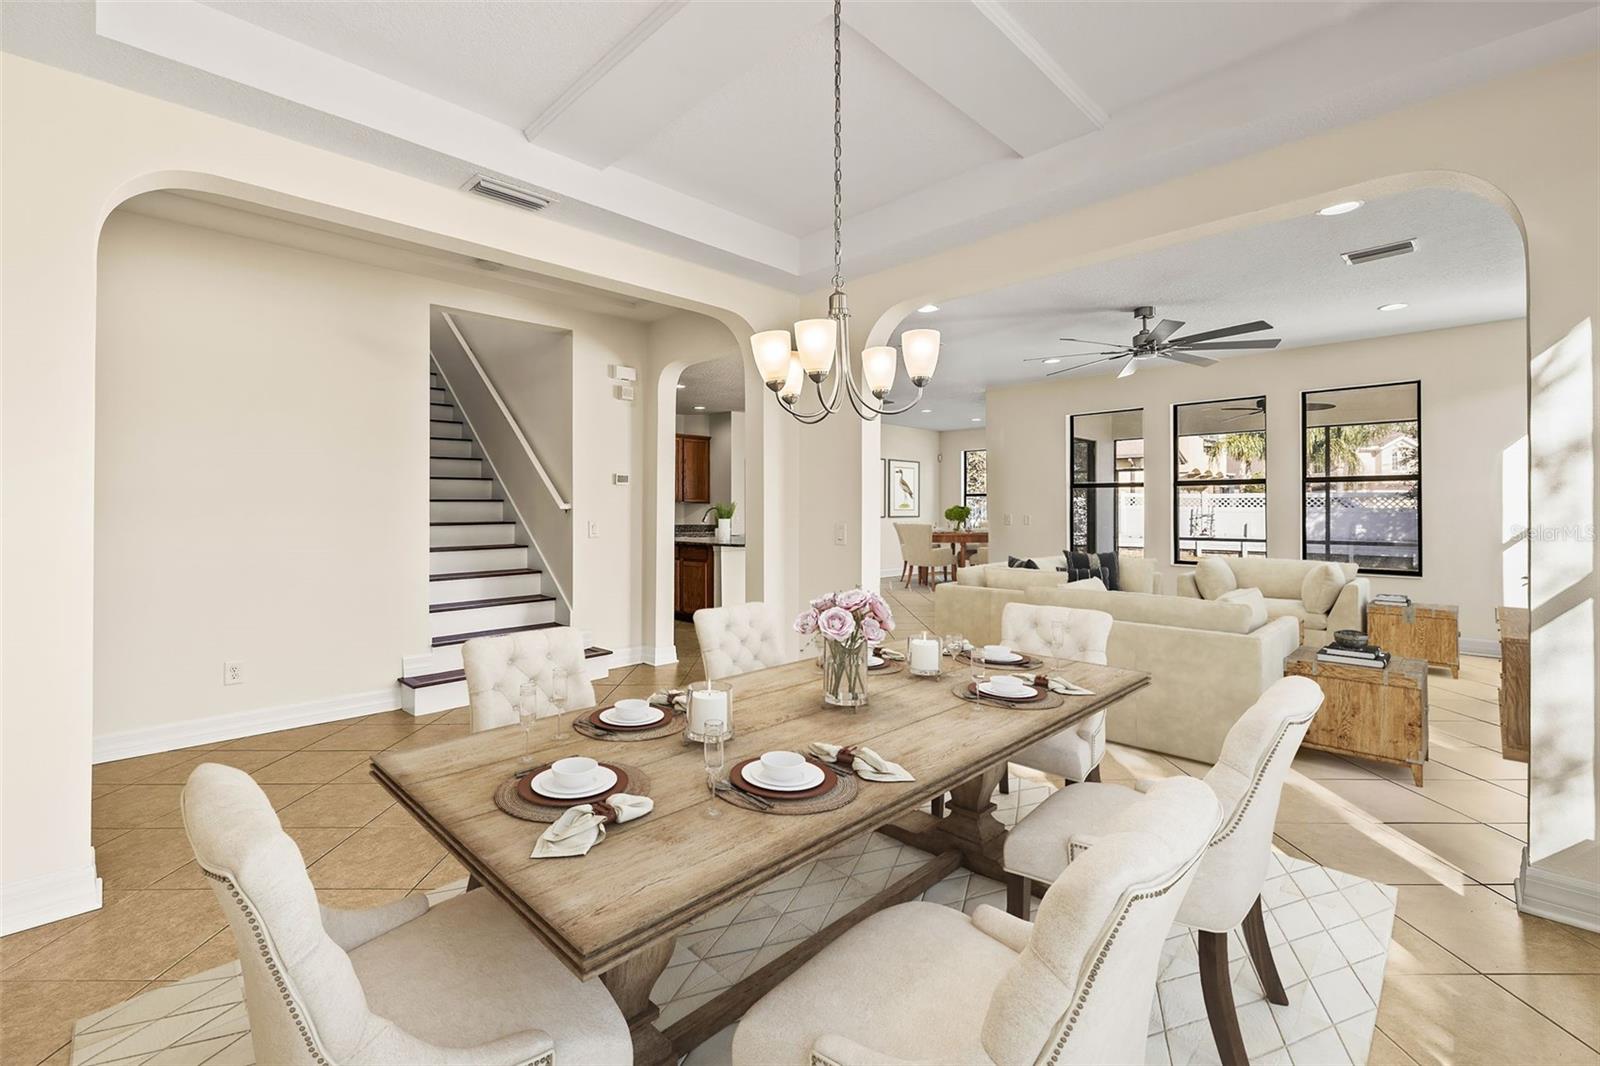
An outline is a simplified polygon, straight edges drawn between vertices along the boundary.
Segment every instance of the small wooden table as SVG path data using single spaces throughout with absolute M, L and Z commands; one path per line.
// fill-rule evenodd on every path
M 1319 661 L 1316 650 L 1300 647 L 1285 660 L 1284 674 L 1311 677 L 1323 690 L 1325 701 L 1306 733 L 1302 747 L 1411 767 L 1416 785 L 1422 786 L 1428 747 L 1427 662 L 1395 656 L 1384 669 Z
M 988 545 L 990 533 L 986 530 L 935 530 L 932 534 L 932 539 L 935 544 L 950 544 L 958 546 L 955 552 L 955 566 L 960 567 L 966 565 L 965 559 L 967 545 Z
M 1500 607 L 1495 610 L 1500 633 L 1501 655 L 1501 678 L 1499 694 L 1499 708 L 1502 744 L 1501 754 L 1506 759 L 1528 762 L 1531 741 L 1529 632 L 1530 628 L 1530 614 L 1527 608 Z
M 630 744 L 606 743 L 566 730 L 558 740 L 548 728 L 535 730 L 534 757 L 541 762 L 574 754 L 629 763 L 648 770 L 654 811 L 637 823 L 615 828 L 605 841 L 584 857 L 532 861 L 528 856 L 543 826 L 509 817 L 494 805 L 493 792 L 516 768 L 522 733 L 513 725 L 420 749 L 384 752 L 373 758 L 372 775 L 487 889 L 500 897 L 576 976 L 601 976 L 630 1024 L 637 1064 L 668 1064 L 729 1023 L 826 942 L 879 908 L 913 898 L 961 864 L 993 877 L 998 874 L 1005 829 L 992 813 L 991 794 L 1010 755 L 1103 709 L 1150 682 L 1143 672 L 1072 662 L 1061 673 L 1097 695 L 1071 698 L 1055 709 L 1002 708 L 965 701 L 951 692 L 965 672 L 948 670 L 940 679 L 918 679 L 906 672 L 869 680 L 871 704 L 854 715 L 824 707 L 814 659 L 732 677 L 735 739 L 728 744 L 727 764 L 774 749 L 802 750 L 811 741 L 871 746 L 915 774 L 915 783 L 861 783 L 858 798 L 838 810 L 804 816 L 779 816 L 750 811 L 708 797 L 701 748 L 675 737 Z M 841 841 L 881 827 L 934 853 L 933 859 L 662 1032 L 649 992 L 672 955 L 675 937 L 697 917 L 832 849 Z M 954 794 L 942 821 L 918 810 L 948 790 Z M 717 802 L 722 818 L 706 818 L 706 804 Z
M 1449 669 L 1452 677 L 1459 677 L 1460 667 L 1459 609 L 1456 605 L 1412 603 L 1408 605 L 1369 603 L 1367 609 L 1367 633 L 1371 642 L 1393 655 L 1424 660 L 1428 665 Z

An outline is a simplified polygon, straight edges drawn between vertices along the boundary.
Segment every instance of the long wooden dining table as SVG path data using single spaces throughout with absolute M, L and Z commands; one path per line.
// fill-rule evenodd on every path
M 1148 674 L 1074 661 L 1056 672 L 1094 694 L 1069 698 L 1053 709 L 971 702 L 953 690 L 969 676 L 966 667 L 946 660 L 942 678 L 919 678 L 905 670 L 869 677 L 870 703 L 853 713 L 824 705 L 817 662 L 808 659 L 734 677 L 727 765 L 774 749 L 803 750 L 812 741 L 869 746 L 915 775 L 914 783 L 859 782 L 859 796 L 841 808 L 808 815 L 777 815 L 745 809 L 710 796 L 701 747 L 678 736 L 628 743 L 602 741 L 538 721 L 531 750 L 538 764 L 576 754 L 645 769 L 655 809 L 643 819 L 612 827 L 604 840 L 582 857 L 530 859 L 533 844 L 545 827 L 504 814 L 492 799 L 497 786 L 519 769 L 523 733 L 513 725 L 418 749 L 386 751 L 373 758 L 372 775 L 468 870 L 481 889 L 499 896 L 579 978 L 601 977 L 629 1022 L 638 1064 L 668 1063 L 737 1018 L 766 991 L 841 932 L 880 908 L 915 897 L 959 866 L 998 878 L 1005 828 L 993 815 L 991 797 L 1010 755 L 1111 705 L 1149 682 Z M 700 916 L 874 828 L 929 852 L 931 860 L 662 1032 L 649 992 L 672 955 L 675 938 Z M 952 793 L 940 819 L 929 812 L 931 799 Z M 706 816 L 711 803 L 722 817 Z

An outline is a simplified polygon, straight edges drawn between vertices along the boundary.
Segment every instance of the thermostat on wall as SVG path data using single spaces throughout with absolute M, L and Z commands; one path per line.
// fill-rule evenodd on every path
M 629 484 L 631 479 L 629 474 L 623 473 L 614 473 L 612 476 L 614 485 L 625 485 Z
M 610 377 L 614 380 L 622 382 L 633 382 L 637 380 L 637 372 L 635 368 L 625 365 L 614 364 L 609 366 Z
M 632 402 L 634 398 L 634 387 L 630 384 L 618 384 L 614 386 L 614 395 L 616 399 L 626 402 Z

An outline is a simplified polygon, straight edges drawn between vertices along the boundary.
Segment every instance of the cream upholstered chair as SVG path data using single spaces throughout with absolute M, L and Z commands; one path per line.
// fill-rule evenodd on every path
M 1102 611 L 1012 602 L 1003 608 L 1001 623 L 1001 643 L 1026 654 L 1051 658 L 1073 659 L 1103 665 L 1107 662 L 1106 650 L 1113 622 L 1111 614 Z M 1010 761 L 1063 777 L 1068 782 L 1097 781 L 1105 746 L 1105 713 L 1100 711 L 1061 732 L 1033 744 L 1013 756 Z
M 694 613 L 693 621 L 707 679 L 716 680 L 789 662 L 785 635 L 775 610 L 761 601 L 732 606 L 700 609 Z
M 926 571 L 936 571 L 943 568 L 954 569 L 955 555 L 950 547 L 933 544 L 932 537 L 934 526 L 930 523 L 917 523 L 903 522 L 894 524 L 904 560 L 903 577 L 905 586 L 909 586 L 914 567 L 920 575 Z
M 238 943 L 255 1061 L 280 1064 L 379 1063 L 537 1064 L 630 1062 L 633 1050 L 627 1024 L 609 992 L 598 980 L 578 981 L 509 908 L 488 891 L 471 892 L 431 906 L 420 894 L 361 911 L 320 906 L 298 848 L 284 831 L 265 794 L 246 773 L 231 767 L 204 763 L 192 772 L 182 794 L 182 819 L 199 866 L 210 881 Z
M 585 649 L 578 631 L 566 626 L 469 639 L 463 649 L 463 666 L 468 689 L 472 733 L 515 723 L 518 719 L 517 705 L 523 684 L 531 680 L 546 694 L 552 693 L 555 668 L 566 670 L 565 711 L 594 706 L 596 693 L 586 675 Z
M 868 917 L 806 963 L 747 1012 L 733 1037 L 732 1058 L 736 1066 L 889 1066 L 902 1063 L 1143 1063 L 1148 1019 L 1162 948 L 1202 850 L 1218 824 L 1219 806 L 1204 782 L 1177 778 L 1160 785 L 1122 815 L 1046 894 L 1032 923 L 982 905 L 969 917 L 958 910 L 924 902 L 903 903 Z
M 1225 1065 L 1247 1063 L 1233 999 L 1229 967 L 1228 933 L 1240 925 L 1263 990 L 1270 1001 L 1282 1005 L 1288 1002 L 1275 967 L 1261 914 L 1260 893 L 1269 865 L 1273 829 L 1285 775 L 1311 721 L 1324 700 L 1322 690 L 1309 678 L 1294 676 L 1276 681 L 1229 731 L 1219 759 L 1204 778 L 1222 804 L 1223 819 L 1205 854 L 1177 918 L 1198 932 L 1201 983 L 1213 1034 Z M 1025 910 L 1034 879 L 1052 881 L 1069 875 L 1074 868 L 1077 843 L 1113 824 L 1127 811 L 1142 807 L 1141 784 L 1134 788 L 1113 784 L 1078 785 L 1054 794 L 1021 821 L 1006 839 L 1004 857 L 1012 915 Z

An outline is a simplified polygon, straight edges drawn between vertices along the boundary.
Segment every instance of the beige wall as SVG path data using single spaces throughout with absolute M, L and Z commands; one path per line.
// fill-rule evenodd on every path
M 939 461 L 940 434 L 933 431 L 884 423 L 881 433 L 881 459 L 916 460 L 920 465 L 921 513 L 919 517 L 903 519 L 910 522 L 938 524 L 942 523 L 941 468 Z M 885 517 L 880 519 L 879 531 L 881 571 L 885 575 L 901 573 L 903 560 L 894 526 L 896 521 Z M 882 514 L 882 482 L 880 474 L 878 514 Z
M 961 503 L 963 498 L 963 450 L 987 449 L 987 435 L 985 429 L 946 431 L 939 434 L 939 449 L 943 458 L 940 470 L 940 495 L 941 503 L 939 523 L 945 525 L 942 513 L 943 508 Z M 998 512 L 991 519 L 991 526 L 998 522 Z
M 1520 320 L 1225 359 L 1210 368 L 1160 367 L 1126 380 L 1106 375 L 992 390 L 988 398 L 990 499 L 995 554 L 1040 555 L 1059 553 L 1066 546 L 1067 422 L 1072 415 L 1142 407 L 1146 454 L 1146 551 L 1172 590 L 1179 567 L 1172 563 L 1172 404 L 1263 395 L 1267 398 L 1268 552 L 1275 557 L 1301 557 L 1301 391 L 1407 380 L 1422 381 L 1424 575 L 1418 578 L 1372 577 L 1373 590 L 1402 592 L 1417 600 L 1460 604 L 1462 636 L 1486 648 L 1497 640 L 1493 609 L 1502 603 L 1502 459 L 1526 434 L 1525 322 Z

